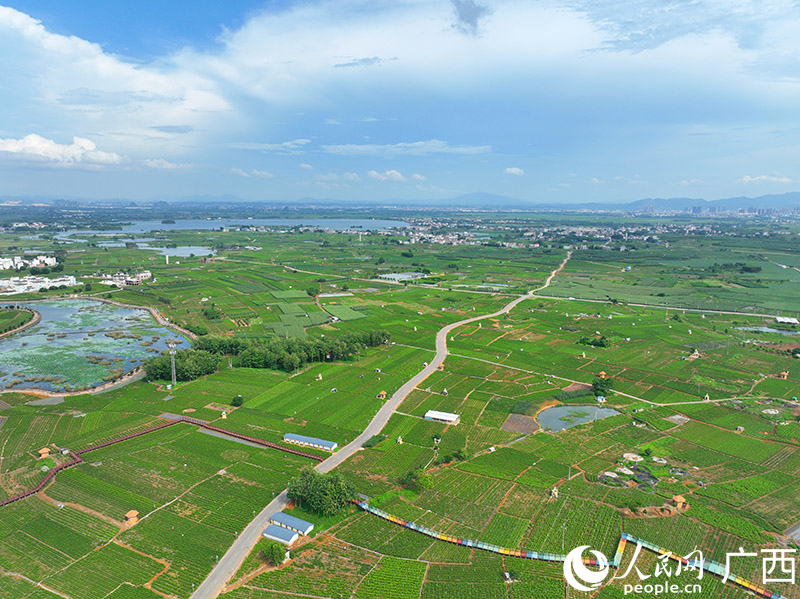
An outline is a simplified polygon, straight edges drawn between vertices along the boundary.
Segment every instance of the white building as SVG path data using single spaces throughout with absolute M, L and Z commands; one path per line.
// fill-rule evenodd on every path
M 0 270 L 19 269 L 33 267 L 51 267 L 57 265 L 57 259 L 50 256 L 40 255 L 35 257 L 19 256 L 4 258 L 0 258 Z
M 79 281 L 73 276 L 61 276 L 53 278 L 38 276 L 27 276 L 25 277 L 14 277 L 6 279 L 0 279 L 0 295 L 7 295 L 30 292 L 37 292 L 43 288 L 66 286 L 68 287 L 77 285 Z
M 457 414 L 437 411 L 435 410 L 430 410 L 426 412 L 424 419 L 431 420 L 445 423 L 447 424 L 456 425 L 460 423 L 460 416 Z
M 775 321 L 779 324 L 798 325 L 800 322 L 797 318 L 789 317 L 776 316 Z

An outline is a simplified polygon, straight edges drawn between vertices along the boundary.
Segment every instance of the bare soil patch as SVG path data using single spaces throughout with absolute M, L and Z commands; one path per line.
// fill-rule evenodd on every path
M 533 417 L 519 414 L 509 414 L 506 420 L 501 427 L 502 430 L 510 432 L 529 434 L 539 430 L 539 425 Z

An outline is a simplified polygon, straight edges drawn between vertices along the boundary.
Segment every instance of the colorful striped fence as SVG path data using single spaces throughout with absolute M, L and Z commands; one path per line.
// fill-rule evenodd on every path
M 508 548 L 473 540 L 447 535 L 403 519 L 371 506 L 366 501 L 353 501 L 363 510 L 391 522 L 433 538 L 463 546 L 480 549 L 494 553 L 527 559 L 552 562 L 562 562 L 566 561 L 566 555 Z M 623 532 L 614 556 L 610 563 L 612 567 L 619 568 L 627 543 L 639 544 L 645 549 L 659 555 L 669 555 L 670 559 L 676 560 L 686 566 L 692 566 L 696 568 L 701 564 L 698 560 L 688 560 L 673 553 L 669 550 L 633 536 Z M 762 586 L 730 573 L 727 581 L 767 599 L 788 599 L 782 595 L 771 592 Z M 720 578 L 725 578 L 725 569 L 724 565 L 706 559 L 702 563 L 703 570 Z M 583 563 L 590 565 L 597 565 L 597 561 L 592 558 L 582 558 Z

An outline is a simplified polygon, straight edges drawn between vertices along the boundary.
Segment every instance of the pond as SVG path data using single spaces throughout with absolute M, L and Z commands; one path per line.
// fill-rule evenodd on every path
M 611 408 L 606 408 L 594 405 L 579 405 L 577 406 L 560 406 L 548 408 L 540 412 L 535 418 L 544 431 L 548 429 L 555 432 L 563 430 L 592 421 L 606 418 L 621 413 Z
M 180 347 L 189 347 L 189 342 L 183 336 L 157 323 L 147 310 L 132 308 L 124 308 L 92 300 L 56 300 L 24 304 L 41 313 L 43 319 L 39 323 L 17 334 L 0 339 L 0 388 L 9 389 L 35 388 L 58 392 L 92 388 L 102 385 L 110 380 L 130 371 L 167 348 L 167 339 L 174 339 Z

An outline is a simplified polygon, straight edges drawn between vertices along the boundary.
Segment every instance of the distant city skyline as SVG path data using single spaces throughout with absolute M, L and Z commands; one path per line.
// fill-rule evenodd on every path
M 376 203 L 397 198 L 444 199 L 481 190 L 540 203 L 625 202 L 648 197 L 699 197 L 710 199 L 800 191 L 799 141 L 800 67 L 800 7 L 790 0 L 673 2 L 561 0 L 522 3 L 502 0 L 278 1 L 135 3 L 82 2 L 78 11 L 71 3 L 19 1 L 0 6 L 0 196 L 47 196 L 144 199 L 231 194 L 247 200 L 290 201 L 307 196 Z

